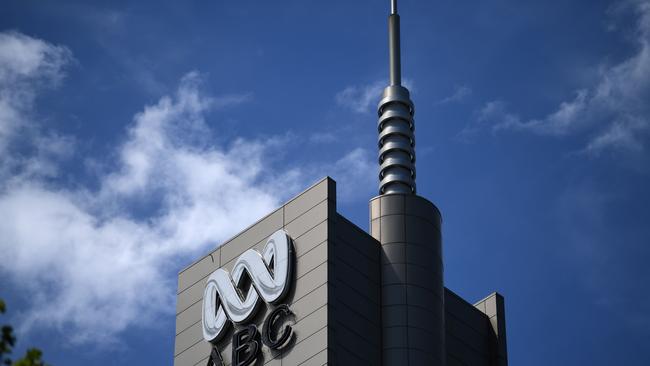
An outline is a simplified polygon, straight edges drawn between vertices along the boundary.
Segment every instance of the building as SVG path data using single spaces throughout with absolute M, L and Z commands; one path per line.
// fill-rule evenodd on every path
M 325 178 L 179 273 L 174 358 L 174 366 L 263 365 L 507 365 L 504 302 L 502 295 L 495 293 L 472 305 L 443 286 L 441 216 L 434 204 L 416 194 L 413 107 L 408 90 L 401 85 L 399 38 L 399 17 L 393 0 L 389 24 L 390 84 L 384 91 L 378 110 L 380 180 L 378 196 L 370 200 L 370 230 L 365 232 L 337 212 L 336 184 L 331 178 Z

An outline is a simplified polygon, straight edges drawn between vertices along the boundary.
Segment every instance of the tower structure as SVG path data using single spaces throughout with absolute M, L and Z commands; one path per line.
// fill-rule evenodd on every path
M 370 233 L 358 227 L 337 211 L 336 181 L 326 177 L 230 239 L 216 246 L 179 273 L 178 280 L 174 366 L 328 365 L 419 366 L 507 366 L 504 298 L 495 292 L 473 305 L 443 286 L 441 215 L 435 205 L 416 193 L 414 106 L 407 88 L 401 85 L 400 26 L 396 0 L 391 0 L 391 12 L 388 18 L 390 81 L 378 104 L 379 195 L 370 200 Z
M 416 194 L 414 106 L 407 88 L 401 85 L 400 20 L 397 10 L 396 0 L 392 0 L 388 24 L 390 85 L 385 88 L 378 107 L 379 185 L 379 195 L 370 201 L 370 220 L 371 234 L 381 245 L 381 293 L 382 365 L 445 365 L 445 344 L 443 267 L 441 245 L 441 215 L 436 206 L 426 199 Z

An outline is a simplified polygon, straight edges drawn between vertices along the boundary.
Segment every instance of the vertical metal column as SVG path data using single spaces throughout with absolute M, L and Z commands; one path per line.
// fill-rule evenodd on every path
M 392 0 L 389 21 L 389 42 L 390 84 L 384 91 L 378 108 L 379 152 L 380 173 L 379 196 L 370 200 L 370 234 L 382 244 L 381 272 L 382 350 L 382 364 L 386 366 L 409 365 L 445 365 L 445 342 L 444 299 L 441 224 L 441 213 L 432 203 L 416 194 L 415 169 L 414 107 L 407 89 L 401 85 L 399 21 L 396 0 Z

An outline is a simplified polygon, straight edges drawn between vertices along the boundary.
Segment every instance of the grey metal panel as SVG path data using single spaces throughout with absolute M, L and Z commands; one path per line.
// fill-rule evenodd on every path
M 485 307 L 485 314 L 489 317 L 491 317 L 497 315 L 497 307 L 496 300 L 495 296 L 490 296 L 484 301 Z
M 408 324 L 408 308 L 401 305 L 382 306 L 381 311 L 381 320 L 385 327 L 392 327 L 399 326 L 406 327 Z
M 285 229 L 291 237 L 298 237 L 305 233 L 316 226 L 323 221 L 328 218 L 329 210 L 329 205 L 336 205 L 327 200 L 324 200 L 299 216 L 296 219 L 285 225 Z
M 396 263 L 398 264 L 385 264 L 381 266 L 382 285 L 405 285 L 407 282 L 406 264 Z
M 370 232 L 371 236 L 377 240 L 379 240 L 381 235 L 380 231 L 381 227 L 379 218 L 375 219 L 371 219 L 370 222 Z M 374 217 L 381 217 L 379 216 L 371 216 Z M 379 201 L 378 199 L 377 202 Z M 377 201 L 372 201 L 375 202 Z
M 442 299 L 438 298 L 436 294 L 430 290 L 426 289 L 416 286 L 411 285 L 407 285 L 407 301 L 409 305 L 420 306 L 425 308 L 431 305 L 432 303 L 437 301 L 442 302 Z
M 196 283 L 177 295 L 177 308 L 176 310 L 177 314 L 185 310 L 194 304 L 198 301 L 202 299 L 203 293 L 205 286 L 207 277 L 202 280 Z
M 474 304 L 474 307 L 480 311 L 485 314 L 486 313 L 485 300 L 482 300 Z
M 323 263 L 297 280 L 295 287 L 289 295 L 293 302 L 299 299 L 322 286 L 327 283 L 328 269 L 327 263 Z
M 460 360 L 453 355 L 450 355 L 448 352 L 446 360 L 446 366 L 467 366 Z
M 282 365 L 282 361 L 281 358 L 276 358 L 268 359 L 271 357 L 265 357 L 265 359 L 264 366 L 280 366 Z M 199 365 L 202 366 L 204 365 Z M 277 355 L 276 357 L 278 357 Z M 199 366 L 198 364 L 197 366 Z
M 360 359 L 370 361 L 380 354 L 381 340 L 379 337 L 369 337 L 361 332 L 345 325 L 345 324 L 337 321 L 333 325 L 332 329 L 335 334 L 333 345 L 346 348 L 357 352 Z
M 432 255 L 432 250 L 428 246 L 416 245 L 409 245 L 406 249 L 406 262 L 420 266 L 432 270 L 434 270 L 441 275 L 443 266 L 442 258 Z
M 409 365 L 444 365 L 444 358 L 440 355 L 436 356 L 435 354 L 421 350 L 422 349 L 411 348 L 409 351 Z M 431 349 L 430 345 L 428 349 Z
M 376 197 L 370 201 L 370 216 L 371 218 L 376 217 L 380 217 L 381 215 L 381 210 L 380 212 L 381 204 L 381 199 L 380 197 Z
M 382 245 L 382 264 L 392 264 L 407 263 L 407 245 L 401 241 L 397 243 L 390 243 Z
M 452 334 L 473 349 L 481 353 L 486 355 L 489 353 L 488 342 L 490 335 L 479 330 L 475 327 L 472 327 L 456 317 L 451 316 L 447 318 L 446 326 L 448 334 Z M 481 327 L 484 329 L 487 327 Z
M 408 360 L 408 348 L 384 348 L 382 351 L 382 365 L 405 365 L 404 360 Z
M 379 310 L 374 310 L 374 305 L 368 304 L 367 306 L 360 308 L 358 307 L 354 308 L 350 306 L 350 304 L 338 301 L 333 303 L 330 298 L 329 306 L 332 314 L 332 319 L 334 319 L 338 322 L 358 331 L 362 333 L 364 337 L 371 338 L 376 338 L 376 341 L 371 341 L 371 343 L 378 344 L 379 342 L 379 335 L 381 331 L 381 318 Z M 367 311 L 368 308 L 373 308 L 372 312 Z
M 441 224 L 441 217 L 440 212 L 434 204 L 427 200 L 415 195 L 406 195 L 404 196 L 406 208 L 405 209 L 408 215 L 417 216 L 426 220 L 430 221 L 435 227 L 440 228 Z
M 211 352 L 211 347 L 209 343 L 205 342 L 199 342 L 181 353 L 174 358 L 174 366 L 193 366 Z
M 384 350 L 392 348 L 408 348 L 408 327 L 401 327 L 384 327 L 384 330 L 391 330 L 382 332 L 382 346 Z
M 381 198 L 381 207 L 380 205 L 381 216 L 391 215 L 396 214 L 405 214 L 405 206 L 404 195 L 396 194 L 390 195 L 382 195 Z
M 200 320 L 200 315 L 202 303 L 201 301 L 197 301 L 197 302 L 176 316 L 176 334 L 178 334 L 191 326 L 196 323 Z M 199 315 L 197 318 L 197 314 Z
M 317 246 L 313 249 L 298 258 L 295 268 L 295 276 L 298 278 L 302 277 L 305 274 L 317 267 L 321 264 L 327 261 L 328 257 L 328 242 L 326 241 Z
M 440 290 L 439 284 L 442 283 L 442 272 L 438 269 L 427 269 L 414 264 L 409 264 L 406 268 L 406 282 L 412 285 L 416 285 L 420 287 L 425 288 L 438 294 L 439 299 L 443 297 L 443 294 Z
M 352 298 L 359 296 L 365 301 L 370 301 L 375 304 L 380 304 L 380 292 L 379 283 L 367 277 L 347 264 L 339 260 L 335 265 L 335 279 L 330 279 L 337 287 L 337 289 L 342 289 L 341 294 L 337 293 L 337 297 L 345 299 L 349 298 L 344 295 L 348 290 L 355 292 L 354 293 Z M 356 280 L 355 277 L 362 277 Z
M 320 308 L 310 313 L 303 318 L 298 321 L 294 326 L 294 331 L 300 339 L 306 338 L 314 334 L 324 327 L 328 325 L 328 310 L 326 304 L 323 304 Z
M 355 309 L 369 319 L 379 318 L 380 314 L 379 315 L 380 309 L 379 302 L 364 295 L 356 291 L 358 287 L 354 287 L 342 281 L 338 280 L 330 285 L 334 286 L 333 290 L 336 295 L 336 301 L 345 304 L 348 308 Z M 345 314 L 341 314 L 342 317 Z
M 379 262 L 380 246 L 378 241 L 376 240 L 366 232 L 355 225 L 341 215 L 337 214 L 336 217 L 336 245 L 341 244 L 353 249 L 356 252 L 358 252 L 372 262 Z
M 453 316 L 461 320 L 483 334 L 486 334 L 487 330 L 485 326 L 486 317 L 485 314 L 477 310 L 473 305 L 468 303 L 459 296 L 445 287 L 445 317 Z
M 200 322 L 199 322 L 179 334 L 176 335 L 174 351 L 175 356 L 182 352 L 203 339 L 202 332 L 202 327 Z
M 406 286 L 402 285 L 387 285 L 381 287 L 382 305 L 399 305 L 406 304 Z
M 479 353 L 458 338 L 452 334 L 447 334 L 446 341 L 448 355 L 449 354 L 466 365 L 477 366 L 492 366 L 491 363 L 490 358 L 486 355 Z
M 302 363 L 298 364 L 301 366 L 319 366 L 326 365 L 328 362 L 328 350 L 324 350 L 319 353 L 308 359 Z
M 327 294 L 327 286 L 322 286 L 317 288 L 300 298 L 295 300 L 290 306 L 293 312 L 296 316 L 298 321 L 299 321 L 313 312 L 318 309 L 327 304 L 328 297 Z
M 424 308 L 417 306 L 407 306 L 405 310 L 407 315 L 407 325 L 418 328 L 423 330 L 428 333 L 432 335 L 436 335 L 441 333 L 441 329 L 431 329 L 425 326 L 429 319 L 433 318 L 437 321 L 439 321 L 438 317 L 439 317 L 441 313 L 440 304 L 432 304 L 432 306 Z
M 450 290 L 445 289 L 446 315 L 447 359 L 450 364 L 502 366 L 507 366 L 507 353 L 504 334 L 502 338 L 493 327 L 492 322 L 498 329 L 500 321 L 503 321 L 502 326 L 505 333 L 503 297 L 495 293 L 473 305 L 468 303 Z M 489 318 L 486 313 L 494 314 L 496 306 L 496 314 Z
M 330 337 L 329 344 L 332 356 L 330 362 L 342 365 L 376 365 L 380 364 L 381 345 L 380 282 L 379 255 L 381 248 L 376 240 L 338 214 L 334 229 L 336 239 L 332 248 L 334 255 L 330 255 L 330 276 L 328 286 L 330 290 L 329 308 L 330 312 Z
M 383 244 L 396 242 L 403 243 L 405 238 L 405 231 L 404 215 L 391 215 L 389 216 L 382 216 L 380 220 L 381 229 L 380 227 L 381 243 Z
M 432 346 L 441 342 L 442 342 L 442 334 L 434 335 L 428 332 L 423 329 L 414 327 L 408 327 L 407 330 L 408 344 L 409 348 L 416 349 L 435 356 L 435 351 Z
M 294 347 L 283 356 L 282 363 L 289 365 L 298 365 L 303 362 L 318 354 L 327 348 L 328 332 L 328 328 L 325 327 L 312 335 L 294 345 Z
M 338 343 L 329 348 L 330 354 L 330 364 L 335 365 L 373 365 L 370 361 L 365 360 L 360 357 L 360 353 L 358 350 L 354 350 L 347 348 L 345 344 Z M 331 338 L 337 339 L 339 335 L 333 334 Z M 331 334 L 336 331 L 331 329 L 330 329 Z
M 336 199 L 335 194 L 335 183 L 331 178 L 326 177 L 291 200 L 284 206 L 285 210 L 285 217 L 284 219 L 285 223 L 289 223 L 322 201 L 328 198 L 334 200 Z
M 343 243 L 338 239 L 335 245 L 335 263 L 343 263 L 343 268 L 340 269 L 344 272 L 349 273 L 348 269 L 354 271 L 356 276 L 362 276 L 358 280 L 358 282 L 366 283 L 368 281 L 378 284 L 381 282 L 379 267 L 378 262 L 370 260 L 366 256 L 361 254 L 353 248 Z M 377 251 L 379 251 L 379 246 L 377 243 Z M 348 277 L 348 279 L 352 279 L 354 277 Z M 333 274 L 337 275 L 338 271 Z M 342 273 L 341 276 L 345 276 Z
M 266 239 L 270 234 L 283 227 L 283 208 L 281 208 L 276 210 L 254 225 L 250 227 L 232 239 L 221 246 L 221 263 L 226 263 L 237 257 L 247 249 L 252 247 L 255 244 Z
M 439 240 L 440 233 L 439 228 L 435 227 L 432 223 L 422 218 L 414 216 L 408 216 L 405 222 L 406 232 L 406 241 L 410 243 L 430 245 L 435 240 Z
M 304 296 L 296 300 L 290 307 L 298 319 L 300 319 L 308 315 L 315 310 L 328 303 L 328 288 L 326 285 L 322 285 L 322 286 L 315 289 Z
M 312 228 L 308 231 L 298 237 L 294 237 L 294 242 L 295 252 L 296 258 L 301 256 L 321 243 L 328 239 L 328 224 L 327 220 L 320 223 L 316 226 Z

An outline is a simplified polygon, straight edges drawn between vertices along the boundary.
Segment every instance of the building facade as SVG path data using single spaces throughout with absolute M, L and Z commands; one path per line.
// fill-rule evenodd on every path
M 471 305 L 444 286 L 441 223 L 441 215 L 436 205 L 416 194 L 414 106 L 407 88 L 401 85 L 399 18 L 396 0 L 392 0 L 388 19 L 390 84 L 385 88 L 378 107 L 379 195 L 369 201 L 369 232 L 362 230 L 337 212 L 336 183 L 328 176 L 180 272 L 178 282 L 174 366 L 321 365 L 426 365 L 507 366 L 504 298 L 496 292 Z
M 371 223 L 372 236 L 344 218 L 336 209 L 336 184 L 331 178 L 325 178 L 179 273 L 176 317 L 175 366 L 207 365 L 214 348 L 218 351 L 224 365 L 233 365 L 233 337 L 237 331 L 253 324 L 261 333 L 270 312 L 282 305 L 287 305 L 292 314 L 279 327 L 290 324 L 292 337 L 280 350 L 273 350 L 258 339 L 259 350 L 252 365 L 379 365 L 394 364 L 439 365 L 431 351 L 440 341 L 439 329 L 428 329 L 419 326 L 420 319 L 428 317 L 427 309 L 411 308 L 405 312 L 395 311 L 410 302 L 429 301 L 434 292 L 426 290 L 428 280 L 435 280 L 434 276 L 425 272 L 412 274 L 411 278 L 423 283 L 423 291 L 407 291 L 418 286 L 409 284 L 407 276 L 396 275 L 382 282 L 382 274 L 388 277 L 388 269 L 382 272 L 384 251 L 380 240 L 382 227 Z M 202 316 L 206 284 L 212 272 L 221 268 L 230 272 L 240 256 L 250 248 L 262 253 L 270 236 L 279 230 L 285 231 L 292 240 L 294 269 L 289 282 L 289 290 L 279 304 L 267 304 L 261 299 L 255 314 L 245 323 L 231 326 L 219 341 L 213 344 L 204 339 Z M 507 365 L 504 306 L 503 297 L 495 293 L 474 304 L 470 304 L 448 289 L 443 288 L 445 359 L 447 365 Z M 390 203 L 383 206 L 383 216 L 391 215 Z M 256 291 L 253 284 L 247 282 L 243 292 Z M 369 210 L 381 211 L 374 199 Z M 396 328 L 398 332 L 384 333 L 381 328 Z M 403 355 L 408 355 L 408 363 L 399 363 Z M 410 253 L 419 254 L 417 250 L 406 252 L 405 263 Z M 406 287 L 404 291 L 391 291 L 395 287 Z M 384 232 L 384 239 L 393 233 Z M 242 357 L 249 349 L 242 349 Z M 382 302 L 382 296 L 391 298 Z

